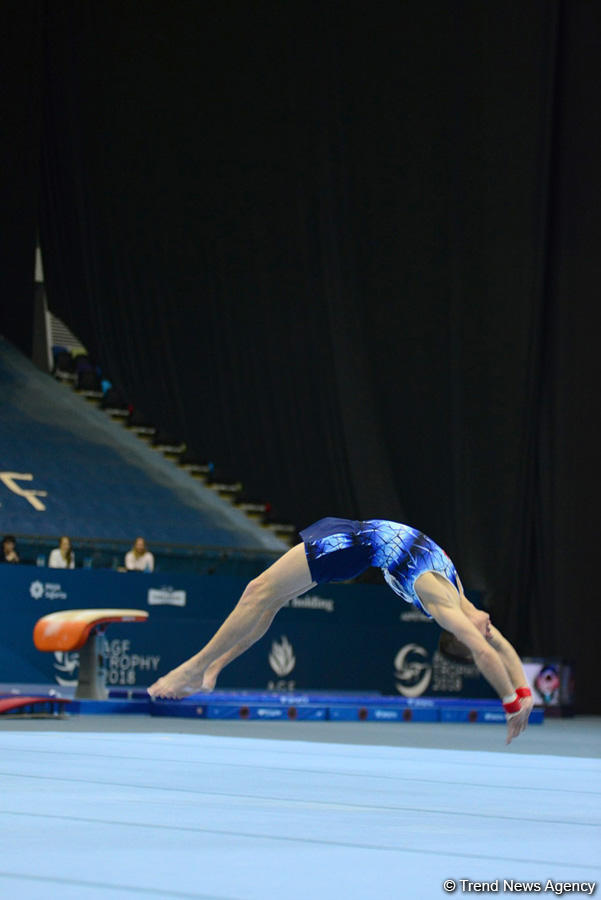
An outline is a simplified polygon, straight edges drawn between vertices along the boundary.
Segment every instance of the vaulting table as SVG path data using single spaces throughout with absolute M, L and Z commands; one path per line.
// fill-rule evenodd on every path
M 105 682 L 101 639 L 109 624 L 117 622 L 142 622 L 148 620 L 148 612 L 143 610 L 114 608 L 76 609 L 53 612 L 40 618 L 34 627 L 33 638 L 36 648 L 41 651 L 50 652 L 80 650 L 79 678 L 75 696 L 79 698 L 106 699 L 108 695 Z

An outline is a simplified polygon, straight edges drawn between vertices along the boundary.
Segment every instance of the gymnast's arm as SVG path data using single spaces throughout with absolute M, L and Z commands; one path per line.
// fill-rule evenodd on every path
M 486 638 L 488 642 L 498 653 L 505 667 L 515 690 L 526 688 L 528 683 L 520 658 L 511 644 L 495 626 L 489 624 L 489 633 Z M 465 612 L 467 608 L 475 609 L 474 605 L 466 597 L 458 577 L 460 593 L 460 603 Z M 528 705 L 530 710 L 533 704 L 532 698 L 521 695 L 521 706 Z
M 514 648 L 498 629 L 491 624 L 490 627 L 490 635 L 487 639 L 489 643 L 497 652 L 501 658 L 511 680 L 514 689 L 527 685 L 527 679 L 520 659 Z
M 489 633 L 486 638 L 489 643 L 498 653 L 505 667 L 515 690 L 527 688 L 528 682 L 520 658 L 511 644 L 496 627 L 490 624 Z M 460 604 L 464 611 L 468 608 L 475 609 L 474 605 L 466 597 L 459 576 L 457 579 L 460 595 Z M 533 707 L 533 701 L 530 695 L 526 696 L 520 692 L 521 707 L 528 706 L 528 714 Z
M 516 651 L 512 645 L 503 635 L 498 629 L 491 624 L 490 629 L 490 635 L 487 639 L 489 643 L 498 653 L 507 671 L 513 686 L 515 690 L 526 688 L 529 684 L 520 659 Z M 528 716 L 533 707 L 533 699 L 531 695 L 525 696 L 520 696 L 522 710 L 527 709 Z
M 452 633 L 470 649 L 477 668 L 497 692 L 504 703 L 508 699 L 515 698 L 514 689 L 509 674 L 499 653 L 487 641 L 459 606 L 444 601 L 431 598 L 427 602 L 428 611 L 441 627 Z M 514 699 L 519 710 L 507 715 L 507 745 L 526 728 L 531 706 L 518 704 Z
M 492 647 L 465 614 L 457 606 L 453 606 L 434 600 L 428 600 L 428 610 L 435 620 L 441 627 L 455 635 L 456 638 L 468 647 L 472 654 L 476 665 L 482 674 L 502 698 L 512 694 L 514 689 L 510 676 L 500 655 L 496 649 Z

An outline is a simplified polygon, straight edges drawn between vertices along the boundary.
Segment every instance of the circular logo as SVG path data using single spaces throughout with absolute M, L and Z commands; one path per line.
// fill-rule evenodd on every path
M 43 597 L 44 593 L 44 586 L 38 579 L 30 584 L 29 593 L 33 599 L 39 599 Z
M 424 693 L 430 683 L 432 675 L 432 667 L 428 659 L 428 651 L 418 644 L 410 643 L 401 648 L 394 660 L 396 683 L 397 690 L 405 697 L 417 697 Z

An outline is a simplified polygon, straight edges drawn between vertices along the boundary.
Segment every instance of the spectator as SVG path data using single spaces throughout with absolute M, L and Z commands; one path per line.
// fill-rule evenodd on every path
M 67 568 L 71 569 L 75 568 L 75 562 L 73 550 L 71 545 L 70 538 L 66 536 L 62 536 L 59 541 L 59 547 L 53 549 L 49 556 L 48 563 L 48 567 L 53 568 Z
M 0 556 L 0 563 L 19 563 L 20 561 L 19 557 L 16 551 L 16 541 L 14 535 L 7 535 L 3 537 L 2 544 L 2 552 Z
M 137 536 L 132 549 L 125 555 L 125 564 L 127 571 L 136 571 L 153 572 L 154 568 L 154 557 L 152 553 L 147 550 L 144 538 Z

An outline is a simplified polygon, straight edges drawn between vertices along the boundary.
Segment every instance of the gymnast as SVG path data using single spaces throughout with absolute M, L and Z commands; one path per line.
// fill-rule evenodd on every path
M 247 586 L 235 607 L 212 638 L 199 652 L 155 682 L 148 690 L 152 698 L 178 698 L 200 691 L 211 692 L 214 688 L 220 671 L 265 634 L 278 610 L 294 598 L 322 583 L 349 580 L 372 566 L 380 568 L 387 583 L 397 595 L 437 622 L 474 663 L 501 698 L 507 719 L 507 744 L 525 730 L 533 702 L 522 665 L 514 648 L 492 624 L 487 613 L 478 609 L 467 599 L 452 561 L 436 543 L 415 528 L 387 520 L 376 519 L 357 521 L 329 517 L 322 519 L 300 532 L 302 542 L 292 548 Z

